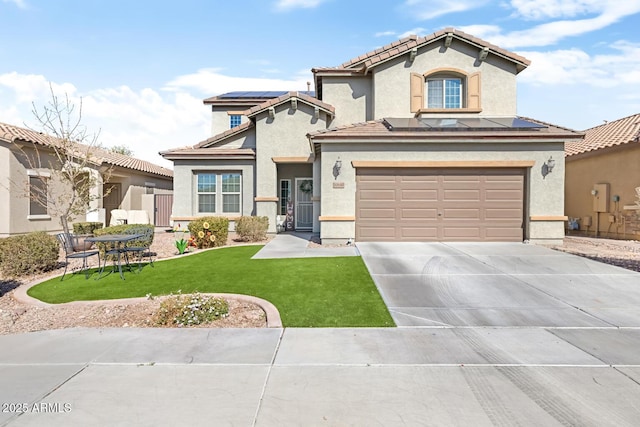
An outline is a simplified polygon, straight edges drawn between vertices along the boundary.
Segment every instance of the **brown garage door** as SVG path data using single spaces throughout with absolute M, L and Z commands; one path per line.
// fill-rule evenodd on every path
M 356 241 L 523 241 L 524 169 L 409 169 L 358 168 L 357 173 L 356 216 Z

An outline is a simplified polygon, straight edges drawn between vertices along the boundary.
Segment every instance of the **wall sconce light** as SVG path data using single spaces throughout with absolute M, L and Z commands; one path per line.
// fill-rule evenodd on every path
M 342 162 L 339 157 L 335 163 L 333 167 L 333 173 L 334 179 L 337 179 L 341 172 Z
M 551 173 L 555 166 L 555 160 L 554 160 L 551 155 L 550 158 L 542 165 L 542 169 L 541 171 L 543 178 L 544 179 L 547 175 Z

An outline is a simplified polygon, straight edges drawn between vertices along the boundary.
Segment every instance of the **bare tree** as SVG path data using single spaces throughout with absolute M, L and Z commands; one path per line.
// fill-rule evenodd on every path
M 99 132 L 90 134 L 82 123 L 82 98 L 76 108 L 66 93 L 62 100 L 57 97 L 50 84 L 51 98 L 44 106 L 39 108 L 33 103 L 33 113 L 40 129 L 30 129 L 40 133 L 42 144 L 33 144 L 33 151 L 27 152 L 24 146 L 21 150 L 25 161 L 36 180 L 27 180 L 25 192 L 31 202 L 40 206 L 52 217 L 57 217 L 65 233 L 70 233 L 69 225 L 76 217 L 86 214 L 90 207 L 91 202 L 106 196 L 96 189 L 99 184 L 108 182 L 111 169 L 101 168 L 102 162 L 100 154 L 102 150 L 98 143 Z

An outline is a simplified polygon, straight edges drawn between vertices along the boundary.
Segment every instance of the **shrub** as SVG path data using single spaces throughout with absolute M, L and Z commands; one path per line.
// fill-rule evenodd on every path
M 235 230 L 239 237 L 243 240 L 250 241 L 252 242 L 265 240 L 268 227 L 268 217 L 264 216 L 259 217 L 255 216 L 242 216 L 236 221 Z
M 74 234 L 79 235 L 93 235 L 96 229 L 101 229 L 104 225 L 100 222 L 79 222 L 73 224 L 73 230 Z
M 51 270 L 57 266 L 59 257 L 59 244 L 55 237 L 44 232 L 35 232 L 24 235 L 13 236 L 0 240 L 0 270 L 6 277 L 15 277 L 20 275 L 37 273 Z
M 203 295 L 196 293 L 189 295 L 183 295 L 171 296 L 161 303 L 159 310 L 156 314 L 155 323 L 158 325 L 175 325 L 183 327 L 197 325 L 214 321 L 222 317 L 227 317 L 229 309 L 227 300 Z
M 194 239 L 195 243 L 198 248 L 204 248 L 217 247 L 226 245 L 228 235 L 229 221 L 227 218 L 221 217 L 202 217 L 189 223 L 188 228 L 191 235 Z

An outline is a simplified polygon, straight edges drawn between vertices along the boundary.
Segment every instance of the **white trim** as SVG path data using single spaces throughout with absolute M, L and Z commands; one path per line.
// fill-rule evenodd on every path
M 51 177 L 51 173 L 48 171 L 41 171 L 29 169 L 25 172 L 27 172 L 27 176 L 32 176 L 45 178 L 49 178 Z
M 30 220 L 51 220 L 51 216 L 49 215 L 27 215 L 27 219 Z
M 286 215 L 286 204 L 287 202 L 285 201 L 283 206 L 282 193 L 282 183 L 284 182 L 288 182 L 289 199 L 293 198 L 292 197 L 292 180 L 290 179 L 280 179 L 279 181 L 278 194 L 278 215 Z M 284 207 L 284 213 L 282 213 L 283 209 Z

